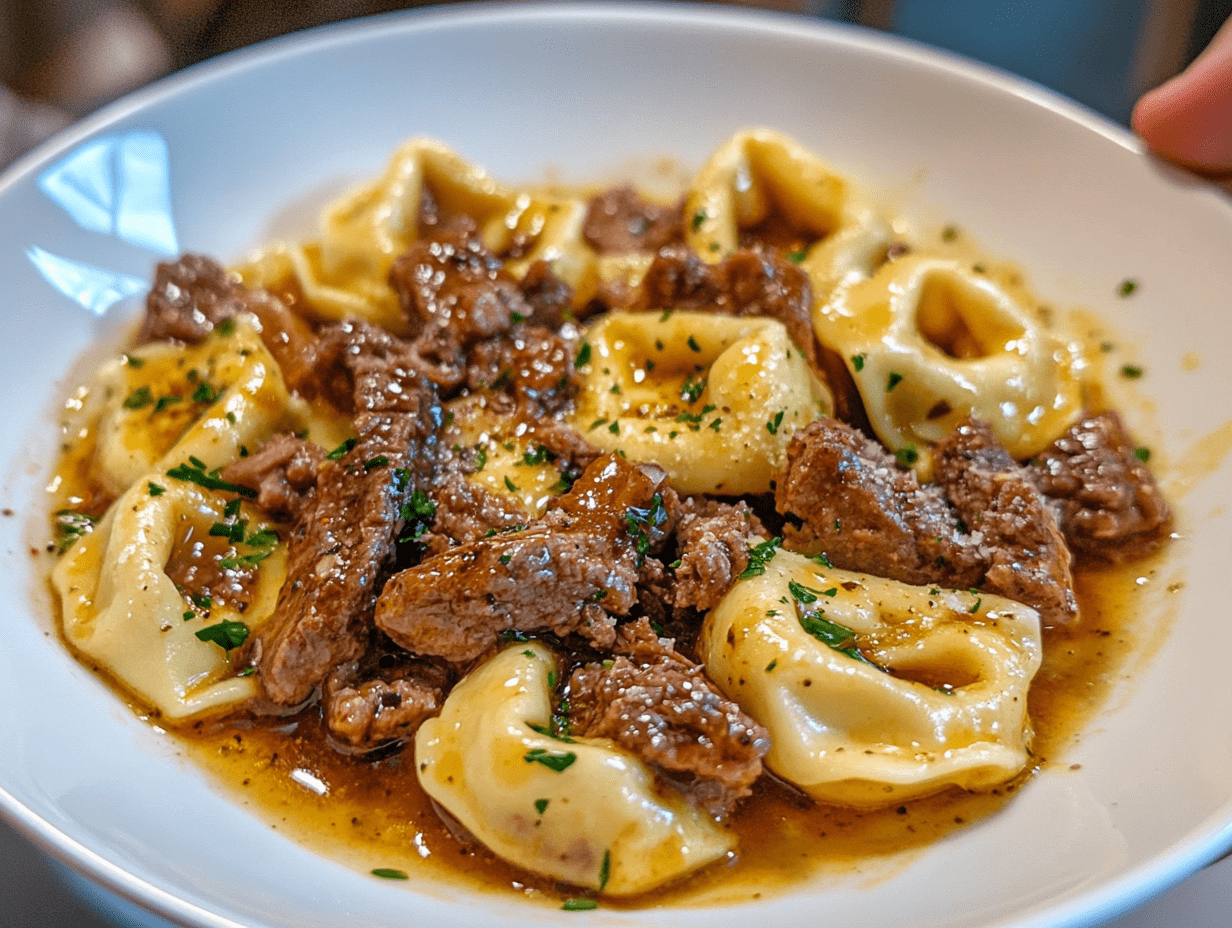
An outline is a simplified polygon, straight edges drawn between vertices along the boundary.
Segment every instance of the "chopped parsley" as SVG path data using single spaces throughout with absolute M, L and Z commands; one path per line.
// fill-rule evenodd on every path
M 258 495 L 256 491 L 221 479 L 218 475 L 221 471 L 220 467 L 207 472 L 204 463 L 194 457 L 190 457 L 189 462 L 178 465 L 167 472 L 167 476 L 177 480 L 193 483 L 206 489 L 218 490 L 226 492 L 232 492 L 245 497 L 254 498 Z
M 865 355 L 861 353 L 852 356 L 851 361 L 855 372 L 860 372 L 863 370 L 865 359 Z
M 583 341 L 581 346 L 578 351 L 574 363 L 575 369 L 580 369 L 591 361 L 592 351 L 591 345 L 587 342 Z
M 409 879 L 408 874 L 400 869 L 390 868 L 376 868 L 371 871 L 372 875 L 385 879 L 404 880 Z
M 789 252 L 787 255 L 787 259 L 794 264 L 799 264 L 807 257 L 807 248 L 802 248 L 798 250 Z
M 913 444 L 908 444 L 903 447 L 898 449 L 894 452 L 899 465 L 909 469 L 919 461 L 919 453 Z
M 891 372 L 888 376 L 887 381 L 886 392 L 891 392 L 900 384 L 904 376 L 896 372 Z
M 695 213 L 691 219 L 691 230 L 694 232 L 698 231 L 707 218 L 706 214 L 704 210 L 700 210 Z
M 154 412 L 157 413 L 162 411 L 172 405 L 182 402 L 183 398 L 180 395 L 172 394 L 160 397 L 156 402 Z
M 749 579 L 765 573 L 766 566 L 775 556 L 782 541 L 782 537 L 776 537 L 770 540 L 749 546 L 748 557 L 748 566 L 738 575 L 737 580 Z
M 134 369 L 139 369 L 146 363 L 144 359 L 133 355 L 125 354 L 124 357 L 125 363 L 130 367 Z
M 249 632 L 248 628 L 243 622 L 224 620 L 219 623 L 199 630 L 195 633 L 197 638 L 206 642 L 213 642 L 228 651 L 241 646 L 247 639 Z
M 56 512 L 53 522 L 58 541 L 58 552 L 62 554 L 80 538 L 91 531 L 97 519 L 87 514 L 69 509 L 62 509 Z
M 534 805 L 538 814 L 542 815 L 548 806 L 550 799 L 543 798 L 535 800 Z
M 1144 370 L 1139 366 L 1126 364 L 1121 367 L 1120 372 L 1122 376 L 1131 379 L 1137 379 L 1143 376 Z
M 212 403 L 217 399 L 221 392 L 213 387 L 207 381 L 201 381 L 198 385 L 191 398 L 194 403 Z
M 556 772 L 562 772 L 576 761 L 577 755 L 573 752 L 565 752 L 559 753 L 551 752 L 541 748 L 535 748 L 528 751 L 522 759 L 527 763 L 539 763 Z
M 598 904 L 595 900 L 586 898 L 567 898 L 560 908 L 565 911 L 583 911 L 598 909 Z
M 148 492 L 151 497 L 156 497 L 161 495 L 165 492 L 165 488 L 160 485 L 153 482 L 148 482 Z
M 143 408 L 153 402 L 153 398 L 149 386 L 141 386 L 135 390 L 127 397 L 123 400 L 122 405 L 125 409 L 135 410 Z
M 774 416 L 774 418 L 766 422 L 766 428 L 771 435 L 776 435 L 781 426 L 785 411 L 781 410 Z
M 1149 461 L 1151 456 L 1151 452 L 1149 448 L 1143 447 L 1137 447 L 1133 453 L 1136 459 L 1144 463 Z
M 701 377 L 695 380 L 692 374 L 688 376 L 682 386 L 680 392 L 680 397 L 690 404 L 696 403 L 706 388 L 708 381 L 708 377 Z
M 353 438 L 348 438 L 333 450 L 327 454 L 327 459 L 331 461 L 338 461 L 351 451 L 357 443 L 357 439 Z
M 605 889 L 610 877 L 611 863 L 610 850 L 605 850 L 599 873 L 599 887 L 600 891 Z
M 1139 285 L 1137 281 L 1133 279 L 1126 279 L 1119 285 L 1118 292 L 1121 297 L 1127 297 L 1135 293 Z
M 696 353 L 700 353 L 702 349 L 700 345 L 696 340 L 694 336 L 691 334 L 688 338 L 686 343 L 691 350 Z

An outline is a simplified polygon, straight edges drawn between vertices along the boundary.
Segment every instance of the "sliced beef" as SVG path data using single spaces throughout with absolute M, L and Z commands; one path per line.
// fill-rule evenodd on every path
M 1169 508 L 1150 471 L 1138 457 L 1118 415 L 1112 412 L 1086 416 L 1032 462 L 1029 472 L 1039 489 L 1057 505 L 1066 539 L 1075 551 L 1112 562 L 1120 562 L 1139 557 L 1157 548 L 1168 535 L 1171 520 Z
M 609 738 L 664 772 L 672 780 L 683 786 L 700 804 L 716 813 L 729 812 L 737 801 L 750 793 L 752 784 L 763 772 L 762 758 L 770 747 L 769 733 L 719 692 L 705 676 L 703 668 L 675 652 L 669 639 L 658 639 L 645 618 L 619 628 L 616 645 L 617 656 L 609 662 L 585 664 L 574 672 L 569 684 L 570 730 L 573 735 Z
M 528 418 L 551 416 L 570 408 L 582 382 L 574 364 L 577 350 L 575 342 L 547 329 L 530 325 L 517 325 L 511 332 L 475 344 L 467 356 L 467 383 L 472 390 L 497 389 L 507 393 L 529 412 Z
M 280 433 L 273 436 L 247 457 L 239 458 L 224 468 L 221 475 L 224 480 L 252 489 L 258 493 L 256 503 L 281 521 L 296 521 L 316 487 L 318 467 L 326 460 L 326 452 L 317 445 L 287 433 Z
M 683 200 L 668 206 L 653 203 L 644 199 L 632 185 L 621 185 L 605 190 L 590 200 L 582 231 L 585 241 L 599 253 L 655 252 L 666 245 L 682 241 L 683 236 Z
M 524 531 L 479 539 L 444 552 L 392 577 L 377 602 L 376 623 L 395 643 L 417 654 L 438 656 L 453 662 L 471 661 L 495 644 L 501 632 L 546 630 L 562 636 L 575 632 L 604 648 L 614 639 L 614 615 L 626 614 L 635 603 L 641 531 L 651 545 L 653 530 L 640 530 L 636 514 L 654 512 L 656 495 L 666 478 L 661 469 L 646 465 L 637 468 L 614 454 L 594 461 L 574 485 L 541 520 Z
M 789 446 L 787 467 L 776 487 L 776 506 L 789 522 L 784 532 L 787 547 L 812 553 L 824 552 L 836 567 L 871 573 L 914 584 L 938 583 L 947 587 L 968 588 L 978 585 L 983 573 L 983 561 L 971 538 L 961 532 L 959 520 L 937 486 L 921 487 L 913 472 L 900 469 L 895 459 L 882 446 L 834 419 L 819 419 L 795 434 Z
M 648 309 L 674 308 L 707 311 L 739 316 L 749 315 L 771 317 L 783 323 L 793 341 L 803 351 L 815 370 L 819 370 L 817 345 L 812 324 L 812 294 L 807 274 L 794 264 L 778 255 L 755 250 L 740 250 L 717 264 L 708 265 L 693 251 L 682 245 L 661 249 L 643 280 L 640 305 Z
M 811 553 L 823 551 L 835 566 L 916 584 L 965 589 L 976 588 L 1011 598 L 1038 610 L 1045 625 L 1065 624 L 1077 616 L 1068 556 L 1053 513 L 1028 478 L 982 423 L 968 422 L 937 447 L 936 458 L 937 484 L 920 486 L 914 472 L 897 468 L 895 458 L 879 445 L 835 420 L 820 420 L 797 432 L 788 448 L 788 465 L 776 491 L 776 505 L 790 523 L 785 530 L 786 547 Z
M 467 544 L 492 535 L 525 528 L 529 519 L 525 510 L 514 500 L 507 496 L 497 494 L 469 481 L 460 471 L 452 470 L 439 481 L 432 494 L 436 509 L 432 532 L 423 539 L 431 553 L 439 553 L 457 544 Z
M 1078 609 L 1070 566 L 1071 557 L 1052 509 L 1026 473 L 997 441 L 986 421 L 968 420 L 941 442 L 935 450 L 935 477 L 988 560 L 980 588 L 1034 607 L 1046 625 L 1065 624 L 1077 619 Z
M 732 504 L 703 497 L 688 497 L 681 503 L 681 513 L 675 529 L 679 565 L 675 570 L 675 582 L 672 592 L 674 606 L 708 611 L 716 606 L 748 564 L 749 536 L 765 536 L 765 529 L 744 501 Z
M 312 354 L 313 333 L 310 327 L 276 296 L 264 290 L 245 287 L 213 259 L 187 253 L 175 261 L 157 265 L 154 284 L 147 298 L 145 318 L 137 339 L 139 343 L 162 340 L 196 343 L 208 336 L 218 324 L 244 312 L 255 314 L 261 322 L 263 343 L 279 363 L 284 379 L 290 388 L 311 396 L 311 367 L 306 361 Z
M 557 331 L 571 317 L 574 291 L 567 283 L 557 276 L 547 261 L 538 260 L 530 265 L 520 284 L 522 294 L 532 311 L 527 321 L 533 325 Z
M 349 325 L 353 342 L 338 353 L 337 362 L 351 384 L 357 436 L 355 446 L 336 460 L 326 460 L 318 470 L 317 491 L 290 534 L 288 575 L 272 622 L 255 638 L 254 653 L 264 694 L 276 704 L 293 705 L 306 699 L 335 666 L 357 658 L 368 646 L 377 594 L 394 561 L 396 541 L 408 517 L 407 504 L 416 491 L 424 492 L 431 486 L 437 458 L 436 438 L 443 417 L 435 389 L 402 363 L 398 346 L 370 337 L 369 326 Z
M 509 330 L 515 321 L 514 314 L 523 319 L 529 318 L 533 312 L 523 296 L 517 280 L 505 268 L 500 258 L 485 248 L 471 229 L 456 226 L 437 231 L 436 237 L 418 240 L 393 263 L 389 279 L 415 334 L 439 332 L 460 349 L 474 342 Z
M 396 658 L 388 654 L 377 661 L 368 658 L 363 665 L 353 661 L 338 666 L 327 678 L 324 690 L 324 717 L 328 728 L 334 737 L 352 748 L 365 749 L 413 736 L 422 722 L 438 713 L 452 680 L 452 674 L 428 662 L 408 657 Z

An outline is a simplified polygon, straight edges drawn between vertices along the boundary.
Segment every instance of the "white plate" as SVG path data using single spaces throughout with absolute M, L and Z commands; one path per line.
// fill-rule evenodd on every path
M 743 907 L 671 911 L 677 925 L 806 924 L 952 926 L 1086 925 L 1134 905 L 1207 862 L 1232 842 L 1232 630 L 1225 587 L 1232 547 L 1228 397 L 1232 395 L 1232 209 L 1223 195 L 1156 164 L 1119 128 L 1026 82 L 891 38 L 794 18 L 687 7 L 538 5 L 437 10 L 350 24 L 268 44 L 173 78 L 105 110 L 16 165 L 0 183 L 0 261 L 5 452 L 0 504 L 16 514 L 0 520 L 0 808 L 18 827 L 71 866 L 172 919 L 193 926 L 294 926 L 654 924 L 664 913 L 566 913 L 523 905 L 513 898 L 392 884 L 344 868 L 290 843 L 206 783 L 167 739 L 134 718 L 55 638 L 41 578 L 49 561 L 30 547 L 43 533 L 41 492 L 56 445 L 51 424 L 72 361 L 134 301 L 91 312 L 148 279 L 159 248 L 199 250 L 234 260 L 276 226 L 303 219 L 290 208 L 377 170 L 396 143 L 413 134 L 433 134 L 510 182 L 541 179 L 550 167 L 572 181 L 609 176 L 635 160 L 666 153 L 694 166 L 735 129 L 757 123 L 783 129 L 856 178 L 891 191 L 906 210 L 953 219 L 995 254 L 1020 260 L 1038 291 L 1057 304 L 1086 306 L 1113 318 L 1143 367 L 1159 433 L 1153 445 L 1179 503 L 1182 538 L 1143 598 L 1152 620 L 1173 625 L 1152 655 L 1136 663 L 1066 758 L 1081 770 L 1047 770 L 1001 814 L 955 834 L 881 879 L 808 882 L 785 896 Z M 1142 283 L 1132 299 L 1117 298 L 1117 284 L 1131 275 Z M 168 200 L 159 201 L 160 172 L 167 174 Z

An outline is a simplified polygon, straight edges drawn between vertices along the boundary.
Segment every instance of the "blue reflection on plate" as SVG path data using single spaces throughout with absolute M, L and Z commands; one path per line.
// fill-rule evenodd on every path
M 90 140 L 44 172 L 38 179 L 39 188 L 86 230 L 116 236 L 132 245 L 166 255 L 178 254 L 178 244 L 171 213 L 168 150 L 165 140 L 157 133 L 149 130 L 137 130 Z
M 116 302 L 134 294 L 149 290 L 150 281 L 103 269 L 56 255 L 32 245 L 27 251 L 27 256 L 42 275 L 53 287 L 93 313 L 101 316 Z

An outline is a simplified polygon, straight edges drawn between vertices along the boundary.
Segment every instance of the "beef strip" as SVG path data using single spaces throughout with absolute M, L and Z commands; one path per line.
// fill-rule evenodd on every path
M 935 450 L 935 476 L 973 536 L 981 538 L 980 547 L 989 557 L 980 588 L 1035 607 L 1046 625 L 1066 624 L 1077 619 L 1078 609 L 1070 566 L 1071 557 L 1053 511 L 1027 474 L 995 439 L 987 422 L 969 419 L 943 440 Z
M 590 199 L 582 231 L 585 241 L 599 253 L 654 252 L 667 245 L 681 241 L 683 237 L 683 201 L 667 206 L 652 203 L 644 199 L 633 185 L 622 185 L 607 189 Z
M 520 323 L 509 333 L 477 343 L 468 354 L 466 378 L 470 390 L 499 389 L 512 396 L 527 413 L 519 418 L 530 419 L 552 416 L 571 408 L 582 379 L 574 364 L 577 350 L 575 342 L 547 329 Z
M 1055 517 L 1023 472 L 991 436 L 986 424 L 967 422 L 937 448 L 938 484 L 921 486 L 913 472 L 897 468 L 894 455 L 849 427 L 832 420 L 820 420 L 797 432 L 788 448 L 788 465 L 776 491 L 776 505 L 791 524 L 785 530 L 786 547 L 811 553 L 823 551 L 836 567 L 886 577 L 917 585 L 931 584 L 960 589 L 976 588 L 1008 597 L 1037 609 L 1045 625 L 1064 624 L 1077 617 L 1068 552 L 1061 540 Z
M 818 372 L 818 349 L 812 324 L 812 295 L 807 274 L 794 264 L 777 255 L 754 250 L 740 250 L 717 264 L 708 265 L 692 250 L 682 245 L 665 248 L 659 252 L 644 278 L 639 303 L 645 309 L 677 308 L 716 312 L 739 316 L 750 315 L 771 317 L 783 323 L 792 339 Z
M 252 650 L 265 696 L 279 705 L 302 703 L 335 666 L 358 657 L 367 647 L 376 597 L 395 557 L 395 542 L 405 523 L 404 508 L 413 493 L 431 486 L 437 455 L 437 435 L 443 417 L 435 389 L 402 363 L 403 351 L 395 339 L 377 337 L 370 326 L 344 322 L 335 333 L 344 344 L 334 359 L 339 369 L 328 380 L 334 385 L 347 380 L 352 384 L 351 405 L 355 411 L 356 445 L 337 460 L 326 460 L 319 469 L 316 493 L 290 535 L 288 573 L 273 620 L 257 636 Z
M 318 467 L 326 460 L 326 452 L 317 445 L 287 433 L 274 434 L 254 452 L 227 465 L 220 474 L 223 480 L 257 491 L 256 504 L 281 521 L 295 521 L 302 512 L 316 487 Z
M 384 653 L 374 660 L 370 653 L 362 662 L 352 661 L 339 665 L 327 677 L 324 689 L 324 717 L 331 734 L 337 739 L 355 749 L 366 749 L 394 740 L 403 740 L 412 736 L 424 720 L 438 713 L 452 681 L 452 674 L 429 662 L 403 655 Z
M 547 261 L 537 260 L 530 265 L 520 284 L 522 294 L 532 311 L 527 321 L 533 325 L 557 331 L 571 317 L 574 294 L 573 289 L 556 275 Z
M 432 532 L 421 539 L 431 554 L 436 554 L 456 545 L 474 542 L 492 534 L 523 529 L 529 520 L 526 512 L 518 502 L 507 496 L 496 494 L 470 481 L 459 471 L 454 468 L 440 478 L 432 494 L 436 509 Z
M 1066 539 L 1073 550 L 1111 562 L 1124 562 L 1155 550 L 1169 534 L 1171 519 L 1169 507 L 1149 470 L 1138 457 L 1117 413 L 1110 412 L 1085 416 L 1032 462 L 1028 470 L 1037 487 L 1057 505 Z
M 218 324 L 243 312 L 253 313 L 260 320 L 262 341 L 278 362 L 285 381 L 290 388 L 311 396 L 311 363 L 313 334 L 309 326 L 275 295 L 263 290 L 246 287 L 211 258 L 186 253 L 175 261 L 157 265 L 154 284 L 146 300 L 146 316 L 137 338 L 138 344 L 162 339 L 195 344 L 208 336 Z
M 975 586 L 982 577 L 982 560 L 971 538 L 960 531 L 958 519 L 937 486 L 920 486 L 913 472 L 900 469 L 895 459 L 882 446 L 834 419 L 821 419 L 796 432 L 789 445 L 787 466 L 776 487 L 776 507 L 788 520 L 784 535 L 787 547 L 812 553 L 823 552 L 837 568 L 873 573 L 913 584 L 935 583 L 961 589 Z
M 701 497 L 687 497 L 681 504 L 682 511 L 675 528 L 679 565 L 675 570 L 675 584 L 672 591 L 673 603 L 677 608 L 686 607 L 707 611 L 718 605 L 738 576 L 748 565 L 749 536 L 765 536 L 765 529 L 744 501 L 733 504 Z
M 609 738 L 667 774 L 668 779 L 680 782 L 700 804 L 717 814 L 730 812 L 738 800 L 750 794 L 752 784 L 763 772 L 762 758 L 770 747 L 769 733 L 719 692 L 704 674 L 704 668 L 675 652 L 671 640 L 658 638 L 644 617 L 619 629 L 615 646 L 618 655 L 611 662 L 586 664 L 574 671 L 569 684 L 570 733 L 579 736 Z
M 593 462 L 569 491 L 539 521 L 524 531 L 479 539 L 444 552 L 392 577 L 376 604 L 376 625 L 398 644 L 415 653 L 442 657 L 455 663 L 473 660 L 495 644 L 501 632 L 546 630 L 561 636 L 576 632 L 601 647 L 610 647 L 614 637 L 614 615 L 626 614 L 635 603 L 639 540 L 630 531 L 630 511 L 650 510 L 666 475 L 654 465 L 633 466 L 617 455 L 609 455 Z

